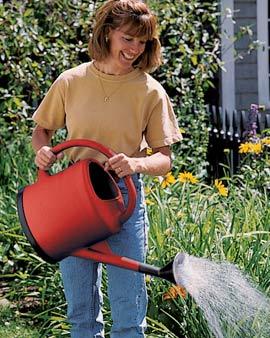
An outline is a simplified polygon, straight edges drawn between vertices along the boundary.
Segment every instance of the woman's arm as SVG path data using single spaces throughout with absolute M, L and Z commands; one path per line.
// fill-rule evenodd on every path
M 105 167 L 106 170 L 111 169 L 115 170 L 116 174 L 120 177 L 122 177 L 136 173 L 141 173 L 153 176 L 159 176 L 164 175 L 170 171 L 171 167 L 171 151 L 169 146 L 162 147 L 153 149 L 153 154 L 149 156 L 145 157 L 139 157 L 137 158 L 133 157 L 129 157 L 122 153 L 116 155 L 112 157 L 106 162 Z
M 63 157 L 63 153 L 60 153 L 56 155 L 51 151 L 51 145 L 50 147 L 52 137 L 54 133 L 54 131 L 46 129 L 38 125 L 34 128 L 32 135 L 32 146 L 36 154 L 35 160 L 35 164 L 41 169 L 44 170 L 48 170 L 55 161 Z
M 40 148 L 44 146 L 50 146 L 51 140 L 54 133 L 54 131 L 46 129 L 38 125 L 34 128 L 32 135 L 32 146 L 36 154 Z

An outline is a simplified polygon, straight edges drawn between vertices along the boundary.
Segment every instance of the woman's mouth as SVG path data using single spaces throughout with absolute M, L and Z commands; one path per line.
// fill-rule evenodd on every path
M 136 59 L 136 55 L 125 52 L 122 51 L 121 54 L 124 58 L 125 59 L 128 61 L 134 61 Z

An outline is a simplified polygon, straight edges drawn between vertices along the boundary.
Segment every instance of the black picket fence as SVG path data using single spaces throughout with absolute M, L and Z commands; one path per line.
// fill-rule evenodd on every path
M 228 168 L 231 175 L 237 173 L 240 164 L 239 145 L 245 140 L 247 131 L 250 126 L 250 111 L 240 111 L 234 110 L 233 112 L 222 108 L 223 107 L 208 106 L 207 109 L 209 116 L 209 135 L 208 158 L 209 166 L 208 173 L 211 178 L 219 178 L 225 175 L 224 167 L 228 173 Z M 264 130 L 270 128 L 270 114 L 259 110 L 254 122 L 255 122 L 257 135 L 259 134 Z

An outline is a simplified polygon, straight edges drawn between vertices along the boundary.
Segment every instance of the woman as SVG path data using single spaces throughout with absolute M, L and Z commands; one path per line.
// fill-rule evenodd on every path
M 137 203 L 134 213 L 123 226 L 120 232 L 107 240 L 114 253 L 141 261 L 145 261 L 147 241 L 147 221 L 141 174 L 154 175 L 164 175 L 171 169 L 171 156 L 170 145 L 181 140 L 175 116 L 167 94 L 160 84 L 147 73 L 161 65 L 160 45 L 157 35 L 156 19 L 143 1 L 133 0 L 110 0 L 105 2 L 97 12 L 92 36 L 89 43 L 89 51 L 92 61 L 66 71 L 59 76 L 53 84 L 33 116 L 34 120 L 37 124 L 33 131 L 32 144 L 36 153 L 35 162 L 38 167 L 46 171 L 62 154 L 54 155 L 51 151 L 50 142 L 55 130 L 66 126 L 69 139 L 80 138 L 92 139 L 114 150 L 118 154 L 109 159 L 88 148 L 73 148 L 67 151 L 68 159 L 73 162 L 89 157 L 95 158 L 104 163 L 106 170 L 114 170 L 120 179 L 118 184 L 123 194 L 127 194 L 121 178 L 131 174 L 137 190 Z M 102 302 L 101 285 L 101 264 L 74 257 L 69 257 L 60 262 L 65 294 L 68 305 L 68 318 L 71 325 L 71 334 L 72 338 L 104 337 L 103 323 L 101 309 Z M 144 337 L 147 300 L 144 275 L 115 267 L 107 266 L 108 290 L 113 323 L 111 333 L 112 338 L 131 338 Z M 144 144 L 153 149 L 152 155 L 146 157 Z

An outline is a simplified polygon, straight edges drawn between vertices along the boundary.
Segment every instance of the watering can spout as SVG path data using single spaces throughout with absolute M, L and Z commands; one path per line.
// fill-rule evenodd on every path
M 165 266 L 161 268 L 156 267 L 148 264 L 145 264 L 141 263 L 139 267 L 139 272 L 140 272 L 161 278 L 166 280 L 174 284 L 176 284 L 176 281 L 174 277 L 173 268 L 173 264 L 174 260 L 170 262 Z
M 152 276 L 161 278 L 166 280 L 174 284 L 177 284 L 174 274 L 174 269 L 175 259 L 168 263 L 168 264 L 161 268 L 141 262 L 134 260 L 130 258 L 116 255 L 112 252 L 107 242 L 103 241 L 94 245 L 87 249 L 83 248 L 75 251 L 72 255 L 79 257 L 96 261 L 103 263 L 112 265 L 120 267 L 126 269 L 135 271 Z
M 145 273 L 154 276 L 164 279 L 174 284 L 182 285 L 182 280 L 179 271 L 181 267 L 185 262 L 187 256 L 188 255 L 182 252 L 179 252 L 175 257 L 175 258 L 162 268 L 158 268 L 150 265 L 141 263 L 139 267 L 139 272 Z
M 176 284 L 176 282 L 173 271 L 173 266 L 174 260 L 173 260 L 170 262 L 164 267 L 160 269 L 160 274 L 159 274 L 161 278 L 165 279 L 175 284 Z
M 112 265 L 126 269 L 135 271 L 152 276 L 161 278 L 166 280 L 174 284 L 177 284 L 174 277 L 173 266 L 174 260 L 167 264 L 165 267 L 161 268 L 144 263 L 136 261 L 132 259 L 126 257 L 118 256 L 112 253 L 104 240 L 98 247 L 94 247 L 94 246 L 89 249 L 80 249 L 73 252 L 72 255 L 86 259 L 94 260 L 103 263 Z

